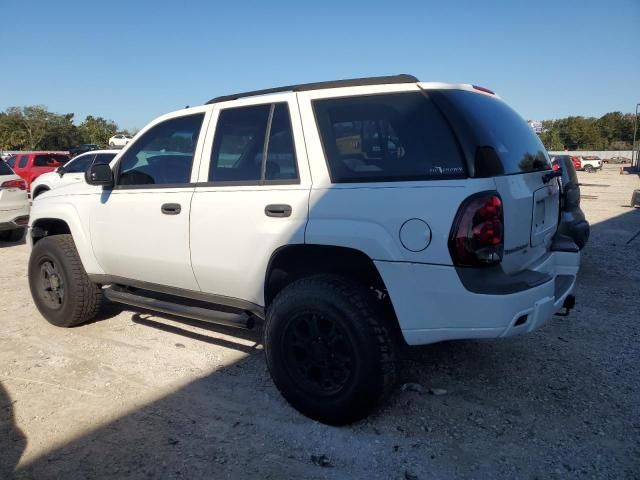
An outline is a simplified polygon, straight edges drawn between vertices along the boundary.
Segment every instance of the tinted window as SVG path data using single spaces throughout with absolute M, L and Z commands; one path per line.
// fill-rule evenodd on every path
M 153 127 L 137 140 L 121 159 L 119 163 L 119 176 L 118 185 L 145 185 L 154 184 L 159 185 L 182 184 L 190 182 L 193 157 L 203 120 L 205 114 L 197 114 L 170 119 Z
M 298 178 L 297 165 L 289 110 L 286 104 L 282 103 L 275 105 L 271 126 L 267 152 L 267 159 L 265 169 L 265 180 L 290 180 Z
M 96 155 L 96 157 L 94 161 L 95 164 L 109 164 L 116 154 L 114 153 L 101 153 Z
M 220 112 L 212 154 L 208 181 L 223 182 L 269 182 L 276 183 L 288 180 L 296 180 L 298 176 L 289 109 L 285 103 L 279 103 L 237 108 L 225 109 Z M 263 155 L 266 150 L 266 162 L 263 161 Z
M 538 137 L 523 118 L 505 103 L 495 97 L 462 90 L 447 90 L 444 94 L 464 116 L 468 121 L 483 151 L 482 157 L 493 164 L 489 169 L 495 174 L 509 174 L 549 169 L 550 163 L 545 149 Z M 482 160 L 476 159 L 476 170 L 483 171 Z M 494 157 L 499 160 L 498 169 L 494 164 Z
M 19 168 L 25 168 L 27 164 L 27 161 L 29 156 L 27 155 L 23 155 L 19 157 L 19 165 L 18 163 Z
M 12 168 L 14 168 L 15 167 L 16 159 L 18 157 L 14 156 L 10 158 L 5 162 Z
M 36 155 L 34 159 L 33 166 L 36 167 L 52 167 L 59 166 L 63 164 L 68 161 L 68 157 L 59 155 L 44 154 L 46 155 Z
M 9 165 L 3 161 L 0 160 L 0 175 L 11 175 L 14 173 L 13 172 Z
M 458 178 L 467 176 L 457 142 L 445 120 L 430 101 L 419 92 L 404 93 L 317 100 L 313 104 L 333 182 L 389 181 Z
M 65 167 L 64 170 L 67 173 L 82 173 L 86 171 L 90 167 L 93 162 L 95 155 L 93 154 L 85 154 L 87 155 L 82 155 L 69 162 Z

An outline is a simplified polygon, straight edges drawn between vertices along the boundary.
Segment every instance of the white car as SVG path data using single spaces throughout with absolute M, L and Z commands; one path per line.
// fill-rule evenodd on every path
M 74 158 L 61 167 L 58 167 L 56 171 L 43 174 L 38 177 L 31 183 L 32 198 L 34 199 L 47 191 L 77 182 L 84 182 L 84 175 L 86 170 L 95 163 L 109 164 L 120 150 L 94 150 L 80 155 Z
M 3 161 L 0 161 L 0 241 L 16 242 L 22 239 L 28 223 L 29 215 L 29 204 L 26 183 L 23 179 L 14 173 L 10 166 Z
M 113 148 L 114 147 L 118 147 L 122 148 L 123 147 L 131 140 L 132 140 L 132 136 L 131 136 L 124 134 L 117 134 L 111 137 L 110 136 L 108 143 L 109 147 Z
M 279 391 L 299 411 L 324 423 L 343 424 L 366 416 L 392 389 L 396 375 L 397 338 L 412 346 L 462 338 L 497 338 L 530 332 L 574 305 L 573 291 L 581 255 L 572 238 L 557 234 L 560 204 L 559 173 L 553 171 L 544 146 L 523 119 L 490 90 L 466 84 L 425 83 L 407 75 L 297 85 L 215 98 L 205 105 L 169 113 L 151 122 L 107 165 L 93 165 L 86 174 L 86 182 L 49 192 L 33 205 L 28 241 L 32 247 L 28 272 L 33 301 L 46 320 L 64 328 L 88 321 L 96 315 L 103 297 L 140 308 L 246 329 L 264 319 L 264 346 L 268 368 Z

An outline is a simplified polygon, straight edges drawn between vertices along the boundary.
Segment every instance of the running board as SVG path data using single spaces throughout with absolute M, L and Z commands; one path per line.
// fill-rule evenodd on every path
M 251 329 L 255 324 L 254 318 L 246 312 L 233 313 L 223 312 L 211 309 L 184 305 L 176 303 L 139 295 L 112 286 L 103 289 L 103 293 L 108 300 L 119 303 L 163 313 L 235 328 Z

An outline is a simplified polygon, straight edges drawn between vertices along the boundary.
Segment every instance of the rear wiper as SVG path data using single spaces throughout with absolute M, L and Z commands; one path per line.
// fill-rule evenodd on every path
M 542 179 L 545 184 L 547 183 L 554 178 L 563 176 L 562 175 L 562 168 L 559 168 L 558 170 L 550 172 L 544 175 L 543 175 Z

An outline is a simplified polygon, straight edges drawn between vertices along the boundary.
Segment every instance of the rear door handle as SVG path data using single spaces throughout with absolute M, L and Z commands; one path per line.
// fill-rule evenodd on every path
M 176 215 L 180 213 L 181 211 L 181 205 L 176 203 L 166 203 L 161 206 L 161 210 L 163 214 L 170 215 Z
M 282 204 L 273 204 L 265 206 L 265 214 L 270 217 L 289 217 L 292 212 L 292 208 L 290 205 Z

